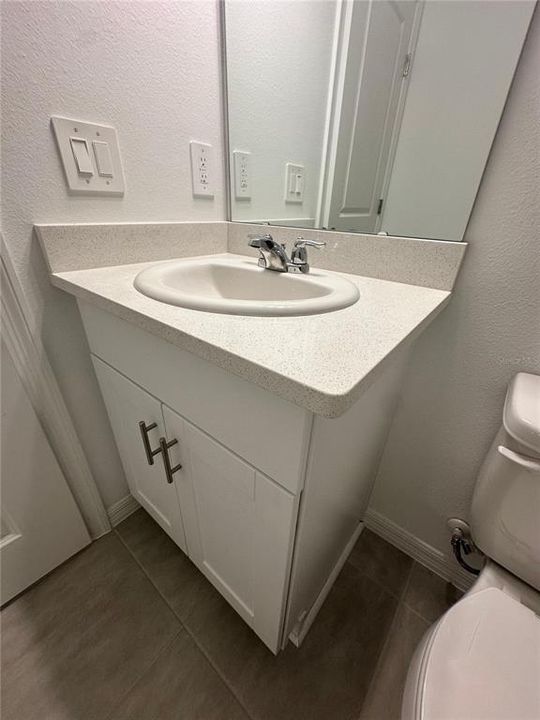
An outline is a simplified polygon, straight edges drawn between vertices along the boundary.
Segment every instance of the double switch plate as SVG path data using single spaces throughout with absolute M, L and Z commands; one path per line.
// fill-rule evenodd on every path
M 124 178 L 116 131 L 114 127 L 86 122 L 58 116 L 52 116 L 51 121 L 62 162 L 70 194 L 93 194 L 122 196 L 124 192 Z
M 304 199 L 305 173 L 305 167 L 302 165 L 290 163 L 286 163 L 285 184 L 285 191 L 284 198 L 287 203 L 302 203 Z

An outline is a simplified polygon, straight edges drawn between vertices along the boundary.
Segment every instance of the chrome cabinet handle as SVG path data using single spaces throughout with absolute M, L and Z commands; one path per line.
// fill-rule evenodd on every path
M 169 484 L 172 484 L 174 481 L 173 474 L 182 468 L 182 465 L 180 463 L 173 467 L 171 467 L 169 455 L 168 451 L 170 447 L 175 446 L 178 442 L 177 438 L 167 443 L 166 438 L 162 437 L 159 440 L 160 448 L 159 450 L 162 454 L 166 477 Z
M 139 421 L 139 427 L 145 452 L 148 464 L 153 466 L 154 462 L 154 456 L 161 452 L 161 446 L 155 450 L 151 450 L 150 441 L 148 436 L 148 432 L 156 428 L 158 423 L 154 422 L 149 425 L 146 425 L 144 421 Z

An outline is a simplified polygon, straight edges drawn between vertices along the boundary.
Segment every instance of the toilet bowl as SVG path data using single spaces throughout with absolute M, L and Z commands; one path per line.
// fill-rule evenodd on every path
M 540 718 L 540 376 L 520 372 L 515 376 L 508 389 L 503 415 L 503 424 L 496 436 L 479 473 L 471 506 L 472 538 L 488 559 L 472 589 L 430 628 L 417 649 L 409 668 L 402 706 L 402 720 L 531 720 Z

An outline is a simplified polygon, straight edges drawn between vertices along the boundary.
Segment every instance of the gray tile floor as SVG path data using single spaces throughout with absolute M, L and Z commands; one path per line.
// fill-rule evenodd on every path
M 429 625 L 457 599 L 457 591 L 369 531 L 363 533 L 300 650 L 290 645 L 275 658 L 174 544 L 141 509 L 108 535 L 94 543 L 2 610 L 2 685 L 1 714 L 3 720 L 304 720 L 392 720 L 399 717 L 402 688 L 411 654 Z

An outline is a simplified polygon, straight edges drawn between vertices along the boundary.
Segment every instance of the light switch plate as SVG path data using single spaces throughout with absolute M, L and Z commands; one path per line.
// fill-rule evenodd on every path
M 302 203 L 304 198 L 305 174 L 305 167 L 302 165 L 290 163 L 286 163 L 285 168 L 285 189 L 284 198 L 287 203 Z
M 103 177 L 114 177 L 114 169 L 109 143 L 102 141 L 98 141 L 94 140 L 92 144 L 98 174 Z
M 246 151 L 233 150 L 234 168 L 235 199 L 246 200 L 251 198 L 251 153 Z
M 192 185 L 192 192 L 195 197 L 206 197 L 213 198 L 214 194 L 213 189 L 213 174 L 214 170 L 213 151 L 212 145 L 191 140 L 190 146 Z
M 120 196 L 124 195 L 125 187 L 123 171 L 116 130 L 111 126 L 98 124 L 57 116 L 52 116 L 51 121 L 57 145 L 63 165 L 69 193 L 80 195 L 111 195 Z M 74 155 L 72 141 L 80 140 L 79 149 L 84 149 L 83 143 L 86 142 L 88 154 L 84 159 L 86 172 L 80 171 Z M 99 151 L 105 165 L 108 151 L 110 157 L 110 164 L 106 169 L 108 173 L 103 173 L 103 167 L 98 167 L 94 142 L 105 144 L 108 147 L 99 146 Z

